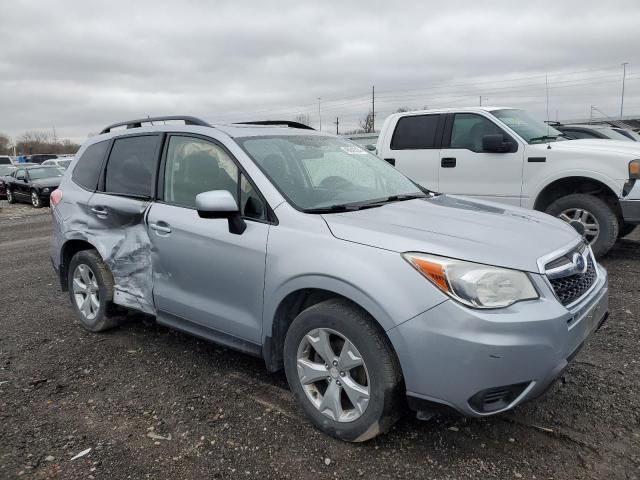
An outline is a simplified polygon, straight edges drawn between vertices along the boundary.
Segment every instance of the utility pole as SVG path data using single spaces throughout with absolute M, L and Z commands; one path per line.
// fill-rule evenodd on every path
M 322 128 L 322 124 L 321 109 L 321 97 L 318 97 L 318 107 L 319 125 L 319 129 L 321 132 Z
M 336 126 L 336 135 L 339 135 L 339 119 L 340 118 L 336 117 L 336 120 L 337 121 L 333 122 Z
M 479 106 L 482 106 L 482 97 L 480 94 L 479 99 Z
M 372 86 L 372 132 L 375 132 L 375 86 Z
M 623 69 L 622 88 L 621 99 L 620 116 L 620 120 L 624 119 L 623 118 L 624 95 L 625 91 L 625 83 L 626 71 L 626 67 L 628 64 L 628 62 L 624 62 L 623 64 L 622 62 Z

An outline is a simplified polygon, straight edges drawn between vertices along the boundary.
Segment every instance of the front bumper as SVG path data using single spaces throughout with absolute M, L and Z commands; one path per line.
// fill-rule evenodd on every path
M 636 200 L 620 200 L 620 204 L 622 212 L 622 216 L 625 223 L 636 224 L 640 224 L 640 199 Z
M 539 300 L 517 303 L 505 309 L 495 310 L 472 310 L 452 301 L 447 301 L 387 332 L 401 363 L 408 395 L 414 405 L 420 401 L 447 405 L 465 415 L 476 417 L 499 413 L 542 394 L 566 368 L 586 339 L 605 320 L 608 309 L 608 284 L 606 271 L 598 265 L 599 277 L 592 291 L 569 311 L 562 306 L 548 289 L 543 288 L 544 280 L 540 275 L 533 279 L 542 293 Z M 478 395 L 487 392 L 491 397 L 498 389 L 516 387 L 501 403 L 492 403 L 499 408 L 483 409 L 478 405 Z

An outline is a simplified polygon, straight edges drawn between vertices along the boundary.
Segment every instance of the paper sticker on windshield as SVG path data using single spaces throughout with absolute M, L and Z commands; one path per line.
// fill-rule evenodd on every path
M 367 154 L 367 151 L 358 147 L 354 146 L 344 146 L 346 147 L 341 147 L 341 150 L 348 154 L 354 155 L 363 154 Z

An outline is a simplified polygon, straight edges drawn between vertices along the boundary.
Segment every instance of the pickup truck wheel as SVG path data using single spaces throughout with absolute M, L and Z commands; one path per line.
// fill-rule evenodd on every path
M 571 194 L 556 200 L 547 208 L 546 213 L 553 215 L 563 220 L 572 226 L 590 243 L 595 255 L 599 257 L 605 255 L 613 246 L 618 237 L 619 223 L 617 215 L 606 202 L 599 198 L 588 194 Z
M 33 207 L 36 208 L 41 208 L 42 206 L 41 200 L 37 192 L 38 191 L 32 190 L 31 193 L 31 202 Z
M 397 420 L 402 402 L 402 376 L 398 361 L 388 340 L 369 316 L 345 300 L 331 299 L 308 308 L 295 318 L 286 335 L 284 350 L 284 365 L 288 382 L 294 395 L 313 424 L 323 432 L 342 440 L 353 442 L 365 441 L 387 431 Z
M 620 229 L 618 234 L 618 238 L 622 238 L 630 234 L 634 231 L 637 226 L 636 224 L 634 224 L 624 223 L 620 225 Z
M 104 331 L 117 325 L 118 317 L 112 313 L 113 307 L 112 303 L 113 295 L 113 278 L 108 268 L 95 250 L 83 250 L 74 255 L 69 264 L 68 289 L 72 306 L 76 312 L 83 327 L 92 332 Z

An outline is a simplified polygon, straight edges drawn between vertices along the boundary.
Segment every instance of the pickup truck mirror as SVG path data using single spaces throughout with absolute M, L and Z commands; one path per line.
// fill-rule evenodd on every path
M 504 135 L 500 134 L 493 134 L 491 135 L 483 135 L 482 140 L 483 149 L 485 152 L 500 153 L 506 153 L 512 151 L 513 143 L 510 141 L 505 141 Z
M 246 229 L 246 224 L 241 215 L 237 202 L 229 191 L 225 190 L 213 190 L 211 191 L 203 192 L 196 195 L 195 199 L 197 214 L 202 218 L 224 218 L 228 219 L 229 229 L 230 233 L 241 235 Z

